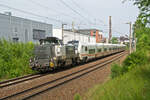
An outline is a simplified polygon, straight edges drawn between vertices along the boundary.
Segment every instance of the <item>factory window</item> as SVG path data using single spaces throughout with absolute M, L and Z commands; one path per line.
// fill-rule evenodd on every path
M 46 33 L 45 30 L 43 30 L 33 29 L 33 39 L 36 40 L 44 39 L 46 37 Z
M 18 42 L 19 40 L 19 38 L 13 38 L 13 42 Z

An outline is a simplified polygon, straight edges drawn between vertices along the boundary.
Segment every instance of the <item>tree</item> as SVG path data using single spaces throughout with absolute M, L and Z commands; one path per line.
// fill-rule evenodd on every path
M 134 25 L 134 33 L 136 33 L 136 36 L 138 40 L 137 43 L 137 49 L 140 50 L 148 50 L 149 52 L 150 48 L 150 38 L 149 40 L 150 34 L 150 27 L 149 29 L 150 21 L 150 0 L 132 0 L 134 1 L 134 5 L 137 5 L 140 10 L 140 13 Z
M 150 12 L 150 1 L 148 0 L 132 0 L 134 1 L 134 5 L 137 5 L 140 10 L 147 13 L 148 12 Z
M 130 0 L 128 1 L 133 1 L 134 2 L 134 6 L 135 5 L 139 8 L 140 12 L 139 17 L 137 18 L 141 18 L 141 22 L 145 24 L 145 25 L 149 25 L 150 27 L 150 0 Z M 123 2 L 127 1 L 128 0 L 123 0 Z
M 118 39 L 115 37 L 113 37 L 111 41 L 113 45 L 114 44 L 117 44 L 118 43 Z
M 134 1 L 134 5 L 137 5 L 140 10 L 139 18 L 143 19 L 141 21 L 145 24 L 149 24 L 150 22 L 150 0 L 132 0 Z

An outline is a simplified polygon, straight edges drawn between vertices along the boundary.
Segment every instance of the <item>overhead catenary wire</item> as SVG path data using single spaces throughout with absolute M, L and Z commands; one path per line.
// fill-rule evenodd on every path
M 60 14 L 70 18 L 71 19 L 72 17 L 72 20 L 78 19 L 79 21 L 79 19 L 68 14 L 64 13 L 61 12 L 54 9 L 52 9 L 47 6 L 41 4 L 33 0 L 27 0 L 35 4 L 36 5 L 37 5 L 47 10 L 48 9 L 52 10 L 56 12 L 60 13 Z
M 83 8 L 77 3 L 73 0 L 71 0 L 72 3 L 83 11 L 85 12 L 86 10 Z M 102 23 L 104 27 L 108 27 L 108 26 L 102 19 L 101 21 L 99 18 L 95 20 L 98 20 L 98 22 Z M 117 29 L 113 27 L 113 31 L 120 35 L 121 37 L 122 33 L 120 32 L 115 30 Z M 100 24 L 95 23 L 96 24 L 92 24 L 97 26 L 98 25 L 102 25 Z M 90 14 L 90 16 L 94 17 L 92 15 L 94 14 Z
M 53 18 L 40 15 L 30 12 L 19 9 L 12 7 L 9 6 L 4 4 L 0 4 L 1 7 L 3 7 L 7 8 L 12 9 L 21 13 L 25 13 L 26 14 L 31 15 L 42 18 L 45 18 L 49 20 L 55 21 L 61 23 L 63 23 L 63 21 Z
M 73 4 L 77 7 L 81 9 L 80 10 L 85 12 L 88 16 L 93 17 L 94 19 L 95 21 L 95 19 L 93 15 L 94 14 L 92 14 L 88 12 L 75 1 L 74 0 L 70 0 L 72 3 Z M 99 19 L 100 18 L 96 18 L 97 21 L 98 19 L 98 22 L 103 24 L 103 26 L 107 26 L 105 22 L 104 21 Z M 92 25 L 94 25 L 93 23 Z
M 41 4 L 36 1 L 32 0 L 27 0 L 29 1 L 36 5 L 37 5 L 47 10 L 47 9 L 55 12 L 56 14 L 56 12 L 64 16 L 69 17 L 75 19 L 76 19 L 76 18 L 68 14 L 58 11 L 54 9 L 50 8 L 47 6 Z
M 83 19 L 89 23 L 91 24 L 92 22 L 87 19 L 86 17 L 81 14 L 79 13 L 81 12 L 79 12 L 74 9 L 69 5 L 62 0 L 59 0 L 61 3 L 71 10 L 78 15 Z

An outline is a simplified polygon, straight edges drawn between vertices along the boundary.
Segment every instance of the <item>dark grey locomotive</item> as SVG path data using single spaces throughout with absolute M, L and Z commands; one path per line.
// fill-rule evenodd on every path
M 41 39 L 40 41 L 40 45 L 36 45 L 34 49 L 34 55 L 35 55 L 30 61 L 30 67 L 31 65 L 32 69 L 37 70 L 43 72 L 47 71 L 52 70 L 58 67 L 62 67 L 64 66 L 73 64 L 76 60 L 78 56 L 78 55 L 75 54 L 75 47 L 72 45 L 64 45 L 61 40 L 55 37 L 48 37 L 45 39 Z

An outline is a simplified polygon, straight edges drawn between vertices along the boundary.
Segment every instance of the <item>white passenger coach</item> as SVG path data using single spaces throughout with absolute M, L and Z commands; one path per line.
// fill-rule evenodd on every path
M 76 40 L 76 47 L 77 45 L 76 49 L 77 47 L 77 52 L 79 56 L 80 61 L 86 62 L 87 61 L 92 59 L 99 58 L 103 56 L 109 55 L 115 53 L 119 52 L 124 51 L 126 46 L 122 44 L 114 44 L 98 43 L 86 43 L 88 44 L 77 42 Z

